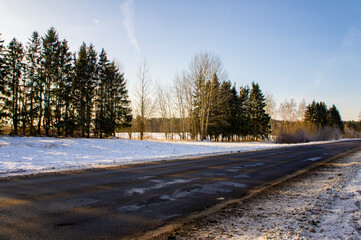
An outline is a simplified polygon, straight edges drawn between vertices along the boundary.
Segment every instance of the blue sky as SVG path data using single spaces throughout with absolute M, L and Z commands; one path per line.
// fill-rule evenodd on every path
M 344 120 L 357 120 L 361 105 L 361 1 L 333 1 L 329 0 L 303 1 L 289 0 L 285 1 L 199 0 L 111 0 L 105 1 L 65 0 L 61 1 L 25 0 L 0 0 L 0 32 L 7 43 L 14 37 L 25 43 L 35 29 L 43 35 L 52 25 L 56 28 L 61 38 L 65 38 L 73 51 L 77 51 L 82 42 L 93 43 L 99 52 L 104 47 L 110 58 L 120 62 L 123 66 L 131 94 L 137 81 L 136 73 L 141 59 L 147 58 L 154 81 L 159 81 L 165 86 L 171 86 L 175 74 L 187 68 L 194 55 L 202 51 L 214 53 L 221 57 L 230 80 L 238 85 L 249 85 L 253 81 L 258 82 L 264 92 L 272 93 L 278 104 L 285 99 L 294 98 L 298 103 L 303 97 L 308 104 L 314 99 L 318 101 L 325 101 L 328 106 L 335 104 L 339 109 Z

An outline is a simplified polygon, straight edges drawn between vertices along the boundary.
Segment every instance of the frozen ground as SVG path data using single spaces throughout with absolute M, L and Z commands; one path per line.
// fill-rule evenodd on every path
M 241 143 L 234 143 L 183 141 L 145 141 L 121 139 L 84 139 L 31 137 L 18 137 L 0 136 L 0 177 L 54 171 L 100 167 L 165 160 L 185 157 L 234 152 L 240 152 L 273 148 L 283 147 L 292 145 L 269 143 L 263 142 Z
M 195 221 L 175 230 L 175 231 L 156 237 L 155 239 L 271 239 L 341 239 L 353 240 L 361 239 L 361 151 L 346 158 L 335 160 L 271 188 L 246 200 L 229 206 L 219 212 Z

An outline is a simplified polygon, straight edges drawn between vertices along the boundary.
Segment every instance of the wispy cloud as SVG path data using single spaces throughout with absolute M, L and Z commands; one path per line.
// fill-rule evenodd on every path
M 134 1 L 132 0 L 125 0 L 125 1 L 120 7 L 122 12 L 124 16 L 123 24 L 127 31 L 130 43 L 135 47 L 138 53 L 140 53 L 140 50 L 135 36 L 134 23 Z

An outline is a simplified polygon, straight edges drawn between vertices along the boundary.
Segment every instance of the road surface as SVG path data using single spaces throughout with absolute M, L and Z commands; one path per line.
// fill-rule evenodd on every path
M 171 221 L 185 217 L 192 213 L 204 210 L 224 201 L 241 198 L 247 195 L 256 188 L 270 184 L 288 175 L 310 166 L 361 147 L 361 140 L 355 140 L 321 144 L 305 145 L 269 150 L 168 161 L 150 164 L 135 165 L 109 169 L 98 169 L 80 172 L 64 172 L 59 174 L 5 179 L 0 180 L 0 239 L 109 239 L 136 238 L 148 231 L 153 230 Z

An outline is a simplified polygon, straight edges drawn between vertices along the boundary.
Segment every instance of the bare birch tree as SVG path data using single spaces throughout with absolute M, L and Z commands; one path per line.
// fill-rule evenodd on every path
M 266 113 L 270 115 L 273 120 L 276 116 L 276 102 L 275 102 L 273 94 L 269 93 L 266 93 L 265 96 L 266 105 L 265 110 L 266 108 Z
M 291 122 L 297 120 L 297 105 L 294 99 L 289 99 L 291 100 L 286 99 L 285 101 L 280 104 L 279 111 L 280 116 L 283 121 Z
M 306 108 L 306 103 L 305 99 L 302 99 L 298 106 L 297 112 L 298 116 L 298 120 L 300 121 L 304 121 L 305 114 Z
M 136 91 L 136 106 L 137 116 L 136 121 L 140 135 L 139 139 L 144 140 L 144 134 L 146 126 L 147 120 L 151 117 L 154 108 L 154 104 L 151 98 L 151 91 L 152 93 L 151 86 L 152 80 L 150 76 L 150 72 L 148 64 L 146 60 L 142 60 L 144 61 L 139 65 L 138 75 L 139 85 Z
M 171 94 L 171 89 L 167 88 L 164 88 L 158 81 L 157 86 L 157 101 L 158 109 L 162 119 L 163 125 L 163 130 L 165 134 L 166 139 L 170 138 L 173 139 L 173 135 L 174 131 L 173 129 L 174 125 L 174 109 L 173 111 L 174 106 Z
M 189 77 L 188 77 L 186 72 L 182 72 L 181 74 L 176 74 L 174 81 L 175 102 L 175 106 L 177 114 L 180 119 L 180 138 L 183 140 L 187 139 L 187 135 L 191 130 L 191 126 L 194 125 L 194 121 L 192 109 L 193 99 L 192 88 L 192 84 Z

